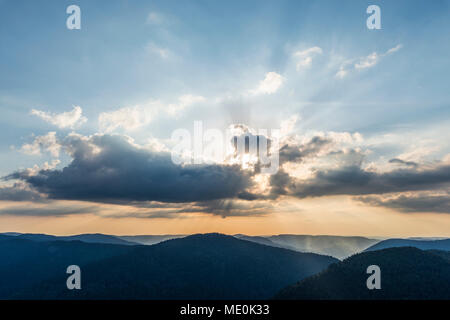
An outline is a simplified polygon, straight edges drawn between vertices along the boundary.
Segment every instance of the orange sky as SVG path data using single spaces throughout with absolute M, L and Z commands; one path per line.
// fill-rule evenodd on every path
M 217 232 L 229 234 L 242 233 L 252 235 L 279 234 L 285 233 L 302 234 L 315 234 L 378 236 L 394 237 L 431 236 L 445 236 L 450 237 L 450 215 L 429 213 L 400 213 L 383 208 L 376 208 L 363 205 L 358 202 L 352 201 L 350 197 L 337 196 L 312 199 L 287 201 L 273 213 L 264 216 L 248 217 L 223 217 L 199 213 L 186 214 L 178 218 L 122 218 L 106 217 L 93 214 L 83 214 L 60 217 L 22 217 L 7 215 L 0 216 L 0 232 L 10 232 L 45 233 L 59 235 L 64 235 L 84 233 L 100 233 L 121 235 L 144 234 L 183 234 Z

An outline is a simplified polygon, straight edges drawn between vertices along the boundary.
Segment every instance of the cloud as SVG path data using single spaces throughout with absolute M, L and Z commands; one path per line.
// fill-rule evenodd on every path
M 298 71 L 304 68 L 309 67 L 311 66 L 313 58 L 315 55 L 322 54 L 323 50 L 319 47 L 315 46 L 302 51 L 298 51 L 293 54 L 293 56 L 296 60 L 296 67 L 297 71 Z
M 188 107 L 206 100 L 204 97 L 190 94 L 179 96 L 177 103 L 165 104 L 157 100 L 147 102 L 147 103 L 121 108 L 113 111 L 100 113 L 98 120 L 99 126 L 102 132 L 110 133 L 118 129 L 122 129 L 126 131 L 132 131 L 149 124 L 158 116 L 162 114 L 173 116 L 177 115 Z
M 336 78 L 342 79 L 347 76 L 350 72 L 355 70 L 359 71 L 371 68 L 378 64 L 381 59 L 398 51 L 404 46 L 400 44 L 388 50 L 384 53 L 380 54 L 376 52 L 371 53 L 368 56 L 357 58 L 355 63 L 354 60 L 347 60 L 342 63 L 338 71 L 335 75 Z
M 173 164 L 170 153 L 159 153 L 138 147 L 125 137 L 116 135 L 96 135 L 89 137 L 70 135 L 63 143 L 73 158 L 72 162 L 66 167 L 61 170 L 41 170 L 34 174 L 21 170 L 10 175 L 5 179 L 18 179 L 28 183 L 31 187 L 53 199 L 78 200 L 103 202 L 132 201 L 187 202 L 205 201 L 228 198 L 235 198 L 251 184 L 249 173 L 241 170 L 240 166 L 230 165 L 189 165 L 181 166 Z
M 343 79 L 345 77 L 349 74 L 350 70 L 347 66 L 348 66 L 348 63 L 342 63 L 340 67 L 338 72 L 334 76 L 340 79 Z
M 157 45 L 154 43 L 151 42 L 146 45 L 145 50 L 149 53 L 153 55 L 156 55 L 161 58 L 165 60 L 166 60 L 175 56 L 173 52 L 170 49 L 161 47 Z
M 275 72 L 268 72 L 263 80 L 261 80 L 257 88 L 249 92 L 254 95 L 267 94 L 272 94 L 279 90 L 279 89 L 283 84 L 285 79 L 279 74 Z
M 370 68 L 374 66 L 378 63 L 380 56 L 375 52 L 374 52 L 366 57 L 360 58 L 358 62 L 354 64 L 354 68 L 357 70 L 359 69 L 363 69 Z
M 71 206 L 67 204 L 58 204 L 60 205 L 50 204 L 52 205 L 38 206 L 33 205 L 19 206 L 11 206 L 0 208 L 0 215 L 28 216 L 44 217 L 49 216 L 64 216 L 78 214 L 89 214 L 99 212 L 100 208 L 96 206 Z
M 100 130 L 108 133 L 120 128 L 121 128 L 127 131 L 134 130 L 150 123 L 156 115 L 158 111 L 161 107 L 161 103 L 157 101 L 151 101 L 143 105 L 139 105 L 121 108 L 110 112 L 101 112 L 98 119 Z
M 281 147 L 279 151 L 280 163 L 282 164 L 286 162 L 302 162 L 303 158 L 316 155 L 326 146 L 331 144 L 332 140 L 326 137 L 314 136 L 310 141 L 306 143 L 301 145 L 295 144 L 286 144 Z
M 404 45 L 400 44 L 388 50 L 385 54 L 386 55 L 388 55 L 396 52 L 400 50 L 403 46 Z
M 87 118 L 82 115 L 82 108 L 79 106 L 74 106 L 72 111 L 65 112 L 61 113 L 54 113 L 46 112 L 34 109 L 31 110 L 31 114 L 39 117 L 45 121 L 54 125 L 61 129 L 70 128 L 72 129 L 86 122 Z
M 406 161 L 396 158 L 392 158 L 394 159 L 389 160 L 389 163 L 400 164 L 398 165 L 403 165 L 416 168 L 419 165 L 415 162 L 411 161 Z
M 268 214 L 273 207 L 273 204 L 266 202 L 258 202 L 258 203 L 240 200 L 238 199 L 218 199 L 205 202 L 197 203 L 195 207 L 192 208 L 194 211 L 197 210 L 201 212 L 208 213 L 214 215 L 222 216 L 224 218 L 234 216 L 263 216 Z M 182 210 L 185 212 L 187 210 Z
M 197 103 L 204 102 L 206 99 L 202 96 L 188 94 L 178 97 L 178 102 L 173 104 L 169 104 L 166 110 L 166 112 L 170 115 L 175 115 L 182 111 L 186 108 Z
M 284 190 L 279 194 L 286 194 L 300 198 L 311 197 L 317 197 L 333 195 L 357 195 L 380 194 L 405 191 L 432 190 L 448 187 L 450 183 L 450 165 L 440 165 L 430 169 L 399 169 L 384 173 L 379 173 L 371 171 L 365 170 L 358 164 L 343 167 L 317 171 L 312 178 L 306 179 L 297 179 L 290 176 L 288 180 L 286 177 L 280 181 L 278 177 L 272 177 L 271 181 L 272 187 L 276 190 Z M 281 171 L 277 175 L 285 175 L 285 172 Z
M 46 200 L 39 193 L 34 190 L 30 189 L 27 185 L 22 182 L 18 182 L 11 186 L 5 187 L 0 187 L 0 201 L 16 201 L 20 202 L 23 201 L 27 201 L 40 202 Z
M 380 196 L 372 196 L 356 197 L 355 199 L 372 206 L 377 206 L 389 208 L 401 211 L 402 212 L 423 212 L 446 213 L 450 213 L 450 196 L 448 193 L 445 195 L 436 195 L 420 194 L 414 195 L 406 195 L 402 194 L 388 197 Z
M 61 146 L 58 142 L 56 136 L 56 132 L 49 132 L 43 136 L 37 136 L 32 143 L 22 145 L 20 151 L 26 154 L 31 155 L 41 155 L 42 150 L 48 151 L 53 157 L 58 157 L 60 152 Z
M 298 122 L 301 118 L 298 114 L 295 114 L 286 119 L 280 122 L 280 135 L 283 136 L 287 136 L 293 133 L 294 130 Z

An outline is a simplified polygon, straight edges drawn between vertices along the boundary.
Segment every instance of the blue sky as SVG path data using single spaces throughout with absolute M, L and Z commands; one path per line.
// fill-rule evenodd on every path
M 202 120 L 206 126 L 222 129 L 239 122 L 253 128 L 280 128 L 287 119 L 298 116 L 294 132 L 303 137 L 334 133 L 360 134 L 365 140 L 350 147 L 365 149 L 365 168 L 382 167 L 392 158 L 428 165 L 442 161 L 450 152 L 449 139 L 450 92 L 448 88 L 450 41 L 450 1 L 141 1 L 16 1 L 0 0 L 0 104 L 2 135 L 0 142 L 0 175 L 5 176 L 15 171 L 54 160 L 56 155 L 44 151 L 30 155 L 23 152 L 22 145 L 33 143 L 35 138 L 55 131 L 59 140 L 73 132 L 87 137 L 96 133 L 122 134 L 132 137 L 137 144 L 144 145 L 152 138 L 165 143 L 177 127 L 191 129 L 194 120 Z M 132 128 L 120 126 L 108 130 L 100 121 L 100 115 L 135 106 L 152 113 L 151 119 Z M 80 105 L 85 123 L 62 127 L 30 113 L 32 109 L 57 115 L 71 110 Z M 67 30 L 65 9 L 73 3 L 81 7 L 81 30 Z M 368 30 L 366 8 L 372 4 L 380 5 L 382 30 Z M 282 82 L 271 93 L 256 91 L 270 72 Z M 72 161 L 72 156 L 62 152 L 58 156 L 60 169 Z M 191 101 L 174 113 L 166 112 L 171 106 L 183 104 L 183 96 Z

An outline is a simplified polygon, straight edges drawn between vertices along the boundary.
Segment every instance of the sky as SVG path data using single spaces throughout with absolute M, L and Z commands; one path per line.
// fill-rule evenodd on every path
M 215 232 L 261 235 L 286 233 L 381 236 L 450 236 L 450 92 L 448 82 L 450 71 L 450 1 L 324 1 L 199 1 L 26 1 L 0 0 L 0 232 L 26 232 L 60 234 L 92 233 L 129 234 L 180 234 Z M 264 171 L 260 156 L 234 150 L 230 138 L 248 136 L 267 142 L 273 170 Z M 370 4 L 380 6 L 381 29 L 369 29 L 366 24 Z M 72 14 L 65 11 L 70 4 L 80 7 L 80 29 L 68 29 L 66 21 Z M 188 142 L 180 152 L 181 138 Z M 174 150 L 180 158 L 174 162 Z

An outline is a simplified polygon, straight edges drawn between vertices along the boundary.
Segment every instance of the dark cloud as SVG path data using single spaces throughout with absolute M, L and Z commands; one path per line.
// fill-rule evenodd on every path
M 238 197 L 241 192 L 251 185 L 249 173 L 242 171 L 239 166 L 215 165 L 189 165 L 183 166 L 173 164 L 170 153 L 156 153 L 137 147 L 124 137 L 107 135 L 96 135 L 88 139 L 80 136 L 72 135 L 63 142 L 73 159 L 69 165 L 61 170 L 42 170 L 37 174 L 31 175 L 26 171 L 13 173 L 6 178 L 23 180 L 38 191 L 47 195 L 52 199 L 81 200 L 105 202 L 149 201 L 172 202 L 186 202 L 205 201 Z
M 301 162 L 304 158 L 314 156 L 318 154 L 324 147 L 332 143 L 332 140 L 324 137 L 314 136 L 310 141 L 305 144 L 301 145 L 291 144 L 286 144 L 281 147 L 279 151 L 280 163 L 282 164 L 286 162 Z
M 357 197 L 356 200 L 363 202 L 372 206 L 380 206 L 398 210 L 404 212 L 425 212 L 446 213 L 450 213 L 450 196 L 448 195 L 419 195 L 411 196 L 403 195 L 393 198 L 387 198 L 379 196 L 371 196 Z
M 289 176 L 290 175 L 283 170 L 281 168 L 278 172 L 270 177 L 271 193 L 271 194 L 275 196 L 280 195 L 284 195 L 288 194 L 287 188 L 291 185 L 293 178 Z
M 380 194 L 405 191 L 428 190 L 432 190 L 447 187 L 450 183 L 450 166 L 446 165 L 437 166 L 436 168 L 424 170 L 414 169 L 402 169 L 384 173 L 378 173 L 364 170 L 360 166 L 354 165 L 340 168 L 321 171 L 318 171 L 313 178 L 305 180 L 299 180 L 286 175 L 281 171 L 271 178 L 272 192 L 279 195 L 286 194 L 300 198 L 309 197 L 316 197 L 330 195 L 355 195 Z
M 257 203 L 253 202 L 241 201 L 233 199 L 217 199 L 219 200 L 214 200 L 196 203 L 189 208 L 183 208 L 181 211 L 185 213 L 188 212 L 199 212 L 208 213 L 214 215 L 222 216 L 224 218 L 234 216 L 259 216 L 266 215 L 273 207 L 272 203 L 266 202 L 259 202 Z
M 389 163 L 393 163 L 396 164 L 409 166 L 414 168 L 418 166 L 419 165 L 415 162 L 410 161 L 406 161 L 396 158 L 389 160 Z
M 95 206 L 79 206 L 57 205 L 50 205 L 42 207 L 24 206 L 15 206 L 3 208 L 0 209 L 0 215 L 30 216 L 38 216 L 42 217 L 49 216 L 62 216 L 78 214 L 89 214 L 98 212 L 100 209 Z
M 47 200 L 42 197 L 39 193 L 35 191 L 25 187 L 24 185 L 16 182 L 13 186 L 5 187 L 0 187 L 0 201 L 24 201 L 43 202 Z

